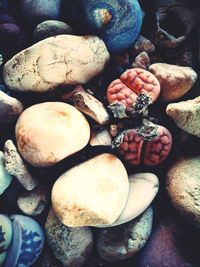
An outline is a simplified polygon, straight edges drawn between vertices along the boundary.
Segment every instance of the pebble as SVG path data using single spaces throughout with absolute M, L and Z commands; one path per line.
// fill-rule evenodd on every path
M 55 20 L 60 18 L 61 14 L 62 0 L 21 0 L 20 2 L 22 17 L 23 18 L 26 25 L 32 29 L 36 26 L 41 22 L 47 20 Z
M 132 67 L 135 68 L 140 68 L 145 69 L 147 70 L 150 64 L 150 59 L 147 53 L 145 52 L 146 51 L 142 52 L 137 56 L 132 64 Z
M 39 24 L 38 24 L 33 33 L 33 38 L 35 42 L 37 42 L 50 37 L 63 34 L 72 34 L 73 32 L 73 30 L 71 26 L 64 22 L 55 20 L 47 20 L 43 22 Z
M 78 92 L 73 95 L 74 106 L 80 111 L 94 120 L 98 123 L 102 125 L 108 123 L 109 119 L 109 115 L 106 109 L 100 101 L 90 94 L 89 94 L 85 92 Z
M 183 101 L 178 103 L 169 104 L 167 107 L 166 111 L 167 115 L 171 117 L 173 119 L 177 126 L 188 133 L 198 137 L 200 137 L 200 96 L 192 100 Z
M 0 123 L 10 123 L 16 121 L 16 120 L 22 112 L 23 110 L 23 105 L 20 101 L 15 98 L 12 97 L 1 91 L 0 92 Z
M 200 178 L 200 156 L 189 156 L 187 157 L 182 157 L 175 161 L 169 170 L 167 174 L 166 183 L 168 193 L 174 206 L 177 210 L 197 227 L 200 228 L 200 210 L 199 206 L 200 200 L 200 182 L 199 184 Z
M 107 129 L 104 129 L 96 131 L 94 130 L 91 132 L 90 143 L 91 146 L 111 146 L 112 144 L 112 138 L 109 131 Z
M 48 193 L 45 187 L 40 185 L 38 185 L 35 189 L 30 192 L 25 192 L 22 194 L 20 196 L 17 201 L 17 204 L 20 210 L 26 215 L 32 216 L 36 216 L 41 214 L 46 210 L 48 203 Z
M 128 195 L 129 186 L 127 173 L 125 168 L 119 159 L 115 156 L 108 153 L 104 153 L 74 167 L 63 174 L 55 183 L 52 190 L 52 204 L 56 214 L 63 224 L 71 227 L 90 226 L 112 224 L 120 215 L 125 205 Z
M 143 52 L 150 53 L 154 52 L 155 50 L 155 45 L 148 39 L 141 35 L 140 34 L 136 41 L 132 50 L 132 53 L 137 55 Z
M 101 258 L 109 262 L 117 262 L 129 258 L 133 256 L 144 247 L 151 233 L 153 220 L 153 211 L 150 206 L 142 215 L 140 215 L 137 219 L 133 220 L 126 224 L 119 226 L 99 230 L 97 242 L 97 247 L 99 255 L 100 253 Z
M 161 93 L 160 97 L 161 101 L 166 102 L 170 102 L 176 100 L 180 98 L 188 92 L 193 86 L 197 79 L 197 74 L 193 69 L 189 67 L 185 67 L 174 65 L 163 63 L 157 63 L 150 65 L 150 66 L 148 70 L 154 74 L 156 76 L 160 83 L 161 87 Z
M 68 227 L 62 224 L 56 216 L 53 210 L 54 209 L 50 209 L 45 226 L 45 229 L 48 243 L 57 259 L 61 261 L 64 266 L 68 266 L 79 267 L 83 265 L 86 262 L 92 251 L 93 245 L 93 241 L 92 232 L 89 227 Z
M 16 124 L 16 136 L 18 149 L 23 158 L 32 165 L 38 167 L 48 167 L 79 151 L 86 146 L 89 141 L 90 135 L 90 127 L 84 116 L 73 106 L 60 102 L 46 102 L 31 106 L 22 113 Z
M 126 49 L 132 45 L 138 36 L 141 29 L 142 23 L 142 12 L 138 0 L 104 0 L 103 2 L 98 0 L 89 0 L 83 1 L 76 0 L 72 1 L 65 1 L 66 5 L 66 18 L 79 28 L 89 33 L 93 32 L 95 34 L 101 37 L 104 41 L 108 49 L 112 53 L 117 53 L 122 51 Z
M 5 164 L 5 160 L 3 152 L 0 151 L 0 194 L 1 196 L 4 192 L 9 186 L 12 180 L 12 176 L 6 171 L 4 164 Z
M 110 57 L 103 41 L 97 37 L 91 36 L 57 35 L 59 36 L 48 38 L 39 42 L 15 55 L 14 57 L 5 64 L 3 71 L 4 81 L 10 90 L 23 91 L 44 92 L 55 89 L 58 86 L 82 84 L 86 83 L 101 72 L 104 68 Z
M 23 161 L 17 150 L 17 149 L 11 140 L 7 140 L 5 143 L 4 148 L 5 164 L 5 168 L 7 172 L 17 178 L 18 180 L 25 189 L 29 191 L 34 189 L 38 184 L 38 180 L 31 174 L 26 165 Z

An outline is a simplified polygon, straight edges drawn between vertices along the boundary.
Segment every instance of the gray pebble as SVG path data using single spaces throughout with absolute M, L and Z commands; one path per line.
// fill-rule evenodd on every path
M 45 226 L 46 233 L 48 242 L 56 258 L 62 262 L 64 266 L 75 267 L 80 267 L 86 262 L 92 251 L 93 243 L 92 230 L 88 227 L 82 227 L 78 228 L 72 227 L 68 227 L 62 224 L 56 216 L 52 208 L 48 215 L 48 217 Z
M 132 65 L 132 67 L 137 68 L 148 69 L 148 68 L 150 65 L 150 60 L 148 54 L 145 52 L 143 52 L 139 54 L 135 59 Z
M 136 253 L 143 248 L 151 233 L 152 227 L 153 215 L 153 211 L 150 206 L 143 214 L 136 219 L 133 220 L 128 223 L 124 224 L 120 226 L 110 228 L 102 229 L 99 232 L 97 243 L 97 248 L 101 258 L 109 262 L 115 262 L 126 259 L 132 256 Z

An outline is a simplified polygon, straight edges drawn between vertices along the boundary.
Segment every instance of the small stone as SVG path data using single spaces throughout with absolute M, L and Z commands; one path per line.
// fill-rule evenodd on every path
M 134 45 L 133 52 L 133 53 L 138 54 L 143 53 L 141 52 L 151 53 L 155 51 L 155 45 L 149 40 L 141 35 L 137 38 L 137 39 Z
M 79 92 L 75 94 L 74 94 L 73 98 L 75 107 L 80 111 L 87 115 L 100 124 L 106 124 L 109 120 L 109 115 L 102 103 L 93 96 L 85 92 Z
M 90 141 L 90 145 L 93 146 L 111 146 L 112 142 L 112 139 L 110 134 L 108 130 L 106 129 L 101 129 L 103 130 L 94 131 L 96 130 L 92 131 Z
M 168 172 L 166 182 L 168 192 L 172 202 L 176 209 L 197 227 L 200 228 L 200 187 L 200 156 L 191 156 L 189 157 L 183 157 L 178 159 L 173 165 Z
M 150 207 L 140 216 L 137 219 L 133 220 L 126 224 L 119 226 L 111 228 L 101 229 L 98 236 L 97 245 L 98 253 L 100 254 L 101 258 L 109 262 L 117 262 L 131 257 L 144 247 L 151 233 L 152 228 L 153 216 L 153 211 L 151 207 Z
M 90 127 L 84 116 L 74 106 L 60 102 L 46 102 L 31 106 L 22 113 L 16 124 L 16 138 L 19 151 L 23 158 L 32 165 L 38 167 L 48 167 L 79 151 L 86 146 L 89 141 L 90 135 Z
M 76 166 L 64 173 L 61 177 L 56 180 L 52 190 L 52 203 L 55 213 L 62 222 L 64 224 L 71 227 L 90 226 L 112 224 L 120 215 L 125 205 L 128 195 L 129 186 L 127 173 L 125 167 L 117 157 L 108 153 L 104 153 Z
M 7 256 L 7 251 L 10 245 L 12 240 L 13 234 L 12 224 L 10 220 L 6 215 L 0 214 L 0 245 L 1 250 L 0 255 L 0 266 L 3 266 L 3 264 L 5 260 L 8 255 Z
M 48 203 L 48 195 L 47 191 L 44 186 L 42 186 L 38 185 L 35 189 L 30 192 L 25 192 L 18 198 L 17 203 L 20 210 L 25 214 L 31 216 L 35 216 L 39 215 L 43 213 L 47 207 Z
M 28 171 L 27 167 L 20 156 L 15 146 L 11 140 L 7 140 L 4 146 L 5 163 L 5 167 L 8 173 L 12 175 L 17 178 L 24 188 L 29 191 L 34 189 L 38 184 L 38 183 L 37 179 L 33 177 L 31 173 Z
M 5 92 L 0 91 L 0 123 L 10 123 L 16 120 L 22 112 L 23 110 L 23 106 L 21 102 L 15 98 L 11 97 L 4 93 Z
M 47 20 L 37 25 L 37 26 L 33 34 L 34 41 L 37 42 L 39 41 L 47 38 L 50 37 L 63 34 L 71 34 L 73 33 L 73 29 L 69 25 L 64 22 L 55 20 Z
M 48 243 L 57 259 L 61 261 L 64 266 L 68 266 L 79 267 L 83 265 L 86 262 L 92 251 L 93 245 L 93 240 L 91 228 L 87 227 L 76 228 L 74 227 L 68 227 L 62 224 L 56 216 L 52 208 L 49 212 L 45 226 L 45 229 Z
M 135 68 L 137 68 L 148 69 L 148 68 L 150 64 L 150 60 L 148 54 L 145 52 L 141 52 L 135 59 L 133 63 L 132 62 L 132 67 Z
M 198 137 L 200 137 L 200 96 L 192 100 L 184 101 L 177 103 L 169 104 L 167 107 L 166 111 L 167 115 L 171 117 L 173 119 L 177 126 L 188 133 Z
M 154 63 L 156 64 L 151 65 L 148 70 L 154 74 L 156 76 L 160 83 L 161 87 L 161 92 L 160 99 L 164 102 L 168 102 L 176 100 L 180 98 L 188 92 L 193 86 L 197 79 L 197 74 L 192 68 L 173 65 L 168 64 L 164 63 Z
M 128 222 L 134 219 L 147 209 L 157 194 L 159 189 L 159 181 L 157 176 L 151 173 L 135 173 L 137 174 L 130 175 L 129 178 L 129 194 L 124 209 L 119 217 L 113 224 L 105 226 L 97 226 L 100 227 L 111 227 L 120 225 Z
M 6 171 L 5 167 L 4 163 L 5 165 L 5 160 L 3 152 L 0 151 L 0 194 L 1 196 L 4 192 L 9 186 L 12 180 L 12 176 Z
M 84 84 L 88 82 L 103 70 L 110 57 L 106 47 L 102 40 L 95 36 L 58 35 L 58 36 L 47 38 L 22 51 L 17 54 L 5 64 L 3 71 L 4 81 L 10 90 L 23 91 L 44 92 L 52 90 L 59 86 L 70 85 Z
M 76 86 L 71 90 L 68 92 L 64 93 L 61 97 L 62 101 L 67 102 L 71 104 L 73 104 L 74 103 L 73 98 L 73 96 L 77 93 L 82 92 L 86 92 L 86 91 L 82 85 L 78 85 Z

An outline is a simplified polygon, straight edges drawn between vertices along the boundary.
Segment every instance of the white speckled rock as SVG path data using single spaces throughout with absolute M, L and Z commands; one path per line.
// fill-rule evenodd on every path
M 113 224 L 105 226 L 101 225 L 97 226 L 98 227 L 111 227 L 123 224 L 132 220 L 138 216 L 147 209 L 157 194 L 158 193 L 159 185 L 159 181 L 156 175 L 155 175 L 151 173 L 136 173 L 136 174 L 129 176 L 129 194 L 127 199 L 126 204 L 120 216 L 119 217 Z
M 106 153 L 95 157 L 71 169 L 63 174 L 55 183 L 52 190 L 52 204 L 55 212 L 58 217 L 65 225 L 73 227 L 88 226 L 95 226 L 101 224 L 111 224 L 119 217 L 125 205 L 128 194 L 129 186 L 127 173 L 125 168 L 121 161 L 116 156 Z
M 200 96 L 192 100 L 184 101 L 177 103 L 169 104 L 167 107 L 166 112 L 174 121 L 178 127 L 187 132 L 198 137 L 200 137 Z
M 90 135 L 90 128 L 88 123 L 84 116 L 75 108 L 71 105 L 60 102 L 47 102 L 32 106 L 25 110 L 21 115 L 16 124 L 16 136 L 18 148 L 20 153 L 24 159 L 34 166 L 42 167 L 46 167 L 54 164 L 69 156 L 85 147 L 89 141 Z
M 48 38 L 39 42 L 32 46 L 20 52 L 5 64 L 3 71 L 4 81 L 11 90 L 26 91 L 43 92 L 55 89 L 58 85 L 67 85 L 82 84 L 86 83 L 103 70 L 105 65 L 110 57 L 104 42 L 99 38 L 95 36 L 84 36 L 62 35 Z

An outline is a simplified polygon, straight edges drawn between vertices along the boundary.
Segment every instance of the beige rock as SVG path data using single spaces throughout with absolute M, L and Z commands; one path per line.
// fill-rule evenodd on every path
M 178 159 L 170 169 L 167 174 L 166 184 L 169 195 L 173 204 L 177 210 L 195 225 L 200 228 L 200 156 L 195 156 L 191 157 L 186 157 Z
M 110 134 L 108 130 L 106 129 L 101 129 L 103 130 L 96 131 L 92 131 L 90 141 L 90 145 L 93 146 L 111 146 L 112 144 L 112 139 Z
M 109 115 L 102 103 L 93 96 L 85 92 L 77 92 L 73 97 L 75 107 L 79 110 L 93 119 L 98 123 L 101 124 L 106 124 L 109 120 Z
M 75 108 L 71 105 L 60 102 L 47 102 L 32 106 L 24 111 L 18 120 L 16 126 L 16 136 L 18 148 L 20 153 L 24 159 L 34 166 L 42 167 L 46 167 L 54 164 L 80 150 L 87 145 L 90 137 L 90 128 L 88 123 L 84 116 Z
M 120 215 L 125 205 L 127 197 L 128 197 L 129 185 L 127 173 L 121 161 L 116 156 L 106 153 L 95 157 L 73 168 L 62 175 L 55 183 L 52 190 L 52 204 L 57 216 L 65 225 L 73 227 L 88 226 L 93 226 L 113 223 Z
M 166 113 L 173 119 L 177 126 L 188 133 L 189 133 L 198 137 L 200 137 L 200 96 L 192 100 L 184 101 L 178 103 L 170 104 L 167 106 Z
M 86 83 L 103 70 L 105 65 L 110 57 L 104 42 L 99 38 L 95 36 L 84 36 L 62 35 L 48 38 L 39 42 L 36 44 L 22 51 L 16 55 L 9 61 L 5 64 L 3 72 L 4 80 L 8 87 L 13 90 L 26 91 L 43 92 L 51 90 L 60 85 L 67 85 L 82 84 Z
M 160 99 L 165 102 L 168 102 L 173 101 L 180 98 L 190 90 L 194 84 L 197 79 L 197 74 L 193 69 L 189 67 L 185 67 L 163 63 L 157 63 L 151 65 L 148 70 L 154 74 L 156 76 L 160 83 L 161 87 L 161 92 Z

